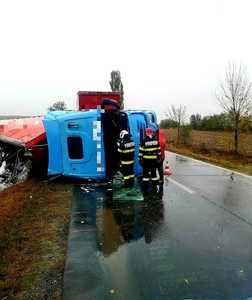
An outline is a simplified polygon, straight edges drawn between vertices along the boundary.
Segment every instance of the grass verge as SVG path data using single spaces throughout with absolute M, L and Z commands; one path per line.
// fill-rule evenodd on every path
M 34 180 L 30 180 L 26 182 L 7 189 L 0 193 L 0 299 L 62 299 L 62 293 L 63 273 L 65 261 L 67 231 L 70 213 L 70 206 L 72 193 L 71 186 L 66 184 L 41 182 Z
M 169 151 L 174 152 L 200 160 L 207 162 L 236 171 L 249 175 L 252 175 L 252 158 L 241 155 L 239 155 L 232 153 L 225 152 L 209 151 L 197 149 L 193 148 L 190 146 L 181 145 L 177 146 L 173 144 L 169 144 L 167 148 Z

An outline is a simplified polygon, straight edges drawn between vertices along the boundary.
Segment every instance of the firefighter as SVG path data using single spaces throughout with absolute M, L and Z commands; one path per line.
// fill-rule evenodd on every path
M 141 144 L 139 150 L 139 156 L 140 162 L 143 168 L 143 180 L 144 188 L 147 189 L 149 181 L 150 177 L 151 179 L 153 188 L 156 188 L 157 184 L 158 184 L 157 169 L 159 165 L 159 162 L 161 158 L 161 154 L 159 141 L 158 141 L 156 136 L 155 136 L 152 128 L 146 128 L 145 134 L 146 136 L 142 143 Z
M 131 138 L 131 136 L 128 132 L 127 130 L 122 130 L 120 133 L 120 138 L 118 144 L 118 150 L 120 158 L 120 162 L 121 172 L 123 176 L 125 187 L 132 187 L 134 183 L 134 159 L 135 145 Z

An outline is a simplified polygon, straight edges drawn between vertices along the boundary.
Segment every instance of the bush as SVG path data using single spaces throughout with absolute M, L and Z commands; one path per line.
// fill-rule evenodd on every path
M 181 143 L 184 144 L 189 144 L 190 142 L 191 135 L 192 129 L 190 125 L 183 125 L 181 128 Z
M 163 119 L 165 120 L 161 120 L 160 125 L 159 124 L 160 128 L 164 129 L 175 128 L 177 127 L 177 122 L 171 119 Z

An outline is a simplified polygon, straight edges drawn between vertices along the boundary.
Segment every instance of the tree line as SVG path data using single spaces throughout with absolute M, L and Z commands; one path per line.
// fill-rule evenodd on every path
M 182 126 L 188 125 L 190 128 L 194 130 L 209 131 L 233 131 L 234 127 L 233 126 L 232 119 L 229 114 L 225 113 L 222 113 L 218 114 L 202 116 L 199 114 L 192 114 L 189 119 L 189 122 L 183 124 Z M 242 117 L 240 124 L 240 132 L 248 132 L 252 133 L 252 116 Z M 162 120 L 160 123 L 160 127 L 164 129 L 173 128 L 177 128 L 178 123 L 174 119 L 169 118 Z

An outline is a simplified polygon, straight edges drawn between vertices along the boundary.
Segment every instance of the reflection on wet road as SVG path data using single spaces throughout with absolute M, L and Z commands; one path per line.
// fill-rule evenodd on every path
M 107 186 L 97 186 L 86 193 L 77 186 L 73 189 L 73 204 L 68 247 L 68 256 L 65 273 L 64 299 L 151 299 L 175 300 L 179 299 L 244 300 L 252 297 L 252 179 L 236 175 L 231 180 L 229 172 L 169 154 L 173 175 L 165 184 L 163 194 L 148 194 L 143 201 L 134 201 L 129 199 L 113 200 L 111 191 L 107 191 Z

